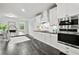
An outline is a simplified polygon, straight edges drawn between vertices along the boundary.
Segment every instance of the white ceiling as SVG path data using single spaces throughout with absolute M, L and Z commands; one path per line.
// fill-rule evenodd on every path
M 7 16 L 20 18 L 22 17 L 23 18 L 31 18 L 35 16 L 36 14 L 48 9 L 54 5 L 56 3 L 0 3 L 0 17 L 9 17 Z M 24 12 L 21 10 L 24 9 Z

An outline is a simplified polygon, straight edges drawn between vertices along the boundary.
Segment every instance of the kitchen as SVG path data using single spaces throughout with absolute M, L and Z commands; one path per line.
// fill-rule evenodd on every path
M 44 54 L 42 55 L 79 55 L 79 35 L 78 37 L 79 33 L 78 34 L 79 30 L 79 3 L 37 3 L 31 4 L 33 3 L 26 4 L 28 3 L 24 4 L 21 3 L 17 4 L 19 3 L 13 4 L 7 4 L 3 3 L 5 4 L 0 4 L 0 5 L 5 7 L 5 8 L 1 9 L 5 11 L 4 13 L 1 11 L 2 12 L 0 16 L 0 29 L 1 39 L 0 41 L 3 42 L 1 41 L 6 42 L 4 44 L 0 43 L 2 45 L 1 48 L 2 50 L 6 44 L 7 45 L 8 45 L 10 49 L 10 47 L 15 48 L 11 46 L 22 43 L 26 41 L 27 38 L 27 42 L 29 40 L 31 40 L 31 45 L 33 45 L 36 49 L 37 50 L 38 50 Z M 25 52 L 27 52 L 27 51 L 22 49 L 22 53 L 21 51 L 20 54 L 24 53 L 25 54 L 23 55 L 28 55 L 28 54 L 31 55 L 29 53 L 27 54 Z M 5 12 L 9 12 L 9 11 L 13 12 L 14 13 L 5 14 L 5 17 L 4 14 Z M 19 15 L 19 17 L 18 18 L 13 14 Z M 13 53 L 11 49 L 10 54 Z M 10 8 L 10 10 L 8 9 L 6 10 L 4 9 L 9 8 Z M 13 11 L 11 11 L 13 8 L 15 10 Z M 18 49 L 21 47 L 19 46 L 20 47 L 15 49 L 15 50 Z M 5 51 L 1 52 L 0 53 L 1 54 Z M 29 13 L 25 12 L 28 11 L 29 11 Z M 22 46 L 25 49 L 26 49 L 26 48 Z M 14 6 L 15 4 L 16 8 Z M 21 8 L 21 10 L 18 9 Z M 16 53 L 15 51 L 14 55 Z M 25 8 L 27 9 L 22 9 Z M 16 10 L 16 12 L 14 11 Z M 23 45 L 25 45 L 24 43 Z M 5 39 L 6 38 L 8 39 Z

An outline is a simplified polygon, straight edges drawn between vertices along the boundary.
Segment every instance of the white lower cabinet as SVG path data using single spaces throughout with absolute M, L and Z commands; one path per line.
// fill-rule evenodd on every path
M 34 32 L 34 38 L 37 39 L 38 37 L 38 33 L 36 32 Z
M 48 33 L 44 33 L 45 37 L 44 35 L 44 40 L 48 45 L 50 42 L 50 34 Z
M 68 50 L 66 48 L 63 44 L 57 43 L 57 48 L 58 46 L 57 50 L 58 49 L 62 52 L 67 54 L 68 52 Z
M 35 38 L 40 41 L 53 47 L 54 47 L 64 53 L 70 55 L 79 55 L 79 49 L 74 48 L 60 43 L 59 44 L 57 40 L 58 38 L 57 34 L 53 34 L 45 33 L 37 32 L 35 33 L 36 37 Z
M 40 32 L 39 33 L 38 40 L 42 42 L 44 41 L 44 34 Z
M 40 41 L 41 40 L 41 36 L 40 32 L 36 32 L 36 37 L 37 35 L 36 39 Z
M 39 34 L 42 35 L 40 37 L 41 39 L 40 40 L 45 43 L 51 46 L 52 46 L 57 43 L 57 34 L 44 33 Z
M 69 55 L 78 55 L 78 54 L 72 51 L 69 51 Z
M 75 48 L 62 44 L 58 43 L 58 48 L 60 51 L 69 55 L 79 55 L 79 49 Z
M 44 36 L 43 33 L 39 32 L 39 40 L 42 41 L 44 40 Z
M 58 35 L 56 34 L 51 34 L 50 37 L 50 43 L 52 44 L 56 44 L 57 43 Z
M 71 47 L 69 47 L 69 51 L 71 55 L 72 54 L 79 55 L 79 49 Z

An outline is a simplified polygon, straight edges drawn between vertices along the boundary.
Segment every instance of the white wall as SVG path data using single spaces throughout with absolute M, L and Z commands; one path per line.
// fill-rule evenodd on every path
M 3 23 L 8 24 L 8 22 L 15 22 L 16 24 L 17 30 L 18 30 L 22 31 L 19 29 L 19 23 L 24 23 L 24 30 L 23 30 L 26 35 L 28 32 L 28 21 L 27 20 L 29 19 L 22 19 L 10 18 L 0 18 L 0 23 Z
M 29 19 L 28 21 L 29 33 L 29 34 L 33 36 L 33 31 L 34 27 L 33 23 L 34 21 L 33 20 L 35 19 Z

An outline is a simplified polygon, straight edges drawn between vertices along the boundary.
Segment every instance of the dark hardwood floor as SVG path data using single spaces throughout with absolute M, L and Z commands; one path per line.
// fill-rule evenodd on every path
M 27 35 L 26 38 L 22 37 L 21 40 L 22 38 L 27 40 L 25 40 L 25 41 L 14 44 L 11 43 L 14 42 L 13 40 L 12 42 L 10 41 L 11 42 L 0 41 L 0 55 L 65 55 L 59 51 L 59 50 L 44 43 L 38 40 L 34 39 L 34 38 Z M 26 39 L 30 38 L 29 39 L 29 40 Z M 12 44 L 7 44 L 10 43 Z
M 18 43 L 12 46 L 12 48 L 8 48 L 8 45 L 4 44 L 3 48 L 1 44 L 0 48 L 1 46 L 0 51 L 0 55 L 43 55 L 45 54 L 35 48 L 32 43 L 30 39 L 29 41 L 21 42 L 23 43 Z

